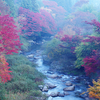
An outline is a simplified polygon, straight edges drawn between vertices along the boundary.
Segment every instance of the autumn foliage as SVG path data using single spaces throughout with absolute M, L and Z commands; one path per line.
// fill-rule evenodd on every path
M 84 64 L 82 65 L 85 69 L 86 74 L 88 75 L 92 73 L 95 73 L 98 68 L 100 67 L 100 62 L 99 64 L 100 60 L 96 58 L 99 58 L 97 56 L 93 56 L 91 57 L 87 57 L 83 59 Z
M 85 23 L 95 26 L 95 31 L 99 33 L 100 33 L 100 22 L 95 19 L 94 18 L 91 22 L 85 21 Z
M 91 88 L 88 88 L 89 96 L 93 98 L 95 98 L 99 100 L 100 100 L 100 79 L 98 79 L 97 82 L 93 80 L 93 86 L 88 86 Z
M 5 54 L 13 54 L 13 52 L 18 53 L 18 51 L 21 47 L 21 45 L 18 34 L 19 31 L 16 29 L 15 22 L 13 18 L 14 17 L 9 17 L 9 15 L 3 15 L 5 16 L 0 16 L 0 73 L 1 81 L 4 82 L 8 82 L 6 81 L 10 80 L 11 77 L 9 73 L 12 71 L 9 71 L 8 63 L 7 63 L 5 58 Z
M 4 82 L 4 83 L 10 80 L 11 80 L 11 75 L 8 73 L 13 72 L 8 69 L 11 68 L 7 66 L 10 64 L 7 63 L 5 58 L 2 54 L 0 57 L 0 80 L 1 78 L 0 82 Z
M 12 52 L 18 53 L 18 51 L 21 47 L 19 38 L 18 34 L 18 30 L 17 30 L 15 25 L 13 24 L 15 23 L 13 19 L 13 17 L 9 17 L 9 15 L 4 15 L 6 16 L 0 16 L 0 56 L 3 52 L 3 54 L 12 54 Z
M 74 31 L 71 29 L 69 29 L 69 31 L 60 30 L 58 33 L 58 35 L 57 33 L 55 37 L 59 39 L 61 39 L 59 40 L 63 42 L 59 45 L 60 47 L 70 49 L 70 52 L 74 53 L 75 47 L 81 42 L 82 38 L 82 36 L 78 35 L 74 35 L 76 34 L 75 31 Z
M 59 13 L 64 14 L 66 13 L 66 11 L 62 6 L 58 6 L 58 4 L 54 1 L 49 1 L 43 0 L 43 4 L 47 7 L 52 10 L 52 12 L 56 14 L 61 14 Z
M 54 18 L 57 25 L 57 28 L 61 28 L 63 25 L 65 21 L 65 17 L 67 12 L 63 7 L 58 5 L 57 2 L 53 1 L 51 1 L 43 0 L 44 8 L 45 10 L 49 10 L 50 14 L 51 13 Z
M 52 34 L 54 33 L 52 32 L 56 30 L 56 26 L 55 21 L 51 15 L 50 13 L 45 10 L 41 9 L 40 12 L 36 12 L 36 13 L 27 9 L 20 7 L 19 10 L 19 15 L 23 17 L 19 19 L 19 21 L 22 26 L 22 34 L 31 35 L 31 34 L 36 35 L 37 35 L 38 32 L 44 32 Z
M 100 60 L 100 59 L 99 55 L 100 57 L 99 51 L 100 41 L 100 37 L 92 36 L 87 36 L 87 38 L 81 41 L 85 44 L 83 45 L 91 45 L 87 47 L 89 47 L 88 50 L 90 50 L 91 54 L 90 52 L 90 55 L 89 55 L 83 59 L 84 64 L 82 65 L 85 69 L 86 74 L 89 75 L 92 73 L 95 73 L 98 68 L 100 68 L 100 62 L 99 64 Z

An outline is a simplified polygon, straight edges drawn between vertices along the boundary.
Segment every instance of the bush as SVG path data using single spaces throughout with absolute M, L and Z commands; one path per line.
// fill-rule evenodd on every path
M 7 99 L 8 100 L 26 100 L 26 98 L 28 94 L 28 92 L 22 93 L 18 92 L 16 93 L 10 92 L 5 95 Z
M 100 100 L 100 77 L 97 81 L 97 82 L 93 80 L 93 86 L 89 86 L 88 90 L 89 94 L 89 96 L 92 98 L 96 98 L 94 99 Z
M 20 37 L 21 43 L 24 45 L 21 46 L 21 50 L 27 52 L 28 51 L 30 46 L 31 46 L 27 40 L 25 40 L 27 39 L 21 36 Z
M 45 77 L 42 73 L 38 72 L 35 68 L 36 64 L 30 62 L 27 58 L 22 55 L 20 55 L 14 54 L 16 55 L 11 55 L 6 57 L 8 62 L 9 62 L 10 66 L 11 66 L 10 70 L 12 70 L 11 77 L 12 75 L 12 80 L 6 83 L 5 82 L 5 87 L 8 92 L 10 91 L 11 92 L 15 93 L 15 94 L 19 92 L 22 93 L 24 93 L 28 91 L 29 92 L 32 90 L 36 91 L 39 90 L 38 85 L 43 84 L 43 80 Z
M 5 94 L 6 92 L 5 88 L 3 83 L 0 83 L 0 100 L 6 100 Z

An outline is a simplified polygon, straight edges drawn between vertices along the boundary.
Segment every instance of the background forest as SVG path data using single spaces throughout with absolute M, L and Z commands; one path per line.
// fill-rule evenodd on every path
M 44 64 L 50 65 L 51 70 L 56 71 L 60 73 L 69 74 L 79 75 L 86 74 L 93 82 L 92 86 L 89 86 L 87 91 L 92 99 L 96 100 L 100 100 L 100 78 L 99 80 L 100 74 L 100 8 L 100 4 L 99 0 L 43 0 L 0 0 L 0 100 L 20 100 L 31 100 L 31 95 L 33 100 L 40 100 L 41 97 L 46 99 L 46 96 L 42 94 L 39 90 L 38 85 L 43 84 L 43 79 L 46 78 L 43 74 L 37 71 L 36 66 L 37 66 L 35 62 L 32 62 L 27 59 L 24 54 L 27 52 L 40 49 L 43 50 L 43 55 L 42 53 Z

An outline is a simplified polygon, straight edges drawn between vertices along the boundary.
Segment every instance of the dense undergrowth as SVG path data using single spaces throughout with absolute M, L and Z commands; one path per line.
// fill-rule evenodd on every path
M 17 54 L 13 54 L 15 55 L 7 55 L 6 59 L 10 66 L 10 70 L 12 71 L 11 76 L 12 77 L 11 81 L 7 82 L 8 83 L 3 84 L 3 86 L 1 90 L 1 94 L 0 95 L 2 95 L 2 97 L 0 98 L 4 98 L 5 96 L 5 99 L 0 99 L 3 100 L 20 100 L 18 99 L 23 100 L 30 100 L 32 99 L 27 99 L 31 97 L 33 99 L 31 100 L 35 99 L 36 100 L 36 97 L 41 97 L 43 96 L 41 92 L 42 91 L 39 91 L 38 85 L 43 84 L 43 80 L 45 77 L 42 73 L 38 72 L 35 67 L 36 67 L 36 64 L 33 63 L 28 60 L 25 56 Z M 5 90 L 5 95 L 4 93 Z M 44 97 L 45 99 L 45 96 Z
M 99 88 L 100 82 L 99 78 L 100 76 L 100 21 L 99 5 L 98 0 L 93 1 L 87 0 L 63 0 L 63 2 L 56 0 L 51 1 L 45 0 L 11 0 L 13 1 L 7 0 L 1 0 L 0 3 L 0 100 L 32 100 L 37 100 L 41 97 L 45 98 L 39 90 L 38 85 L 43 84 L 43 80 L 45 76 L 36 70 L 35 66 L 37 66 L 35 62 L 31 62 L 24 56 L 19 53 L 23 53 L 33 50 L 42 45 L 43 55 L 44 62 L 49 65 L 52 70 L 67 74 L 82 75 L 88 75 L 91 79 L 95 79 L 97 81 L 93 81 L 93 88 L 91 85 L 88 91 L 91 98 L 100 99 L 100 92 Z

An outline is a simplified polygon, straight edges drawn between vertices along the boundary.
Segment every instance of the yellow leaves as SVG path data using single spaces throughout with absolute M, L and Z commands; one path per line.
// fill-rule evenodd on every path
M 93 98 L 99 99 L 100 100 L 100 77 L 97 81 L 97 82 L 93 80 L 93 86 L 91 86 L 89 85 L 90 88 L 88 88 L 89 96 Z

